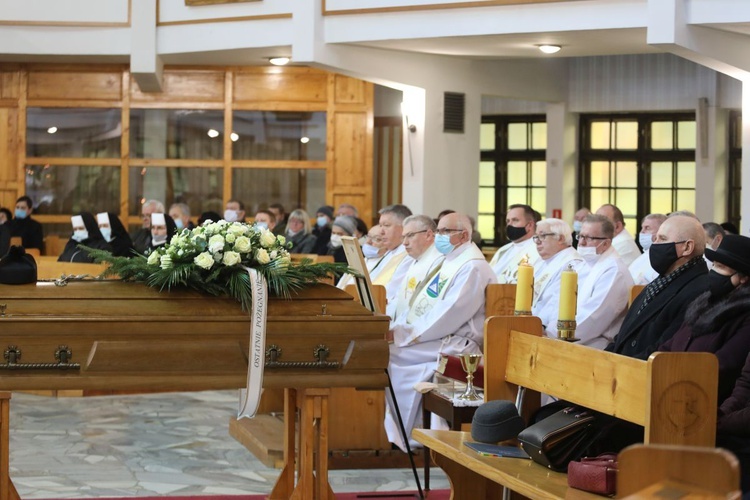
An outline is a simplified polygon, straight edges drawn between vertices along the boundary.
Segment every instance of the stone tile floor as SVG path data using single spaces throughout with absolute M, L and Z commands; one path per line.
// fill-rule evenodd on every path
M 131 497 L 212 494 L 266 494 L 270 492 L 280 471 L 264 465 L 228 434 L 228 420 L 237 410 L 237 391 L 208 391 L 202 392 L 89 397 L 83 398 L 53 398 L 14 392 L 11 402 L 10 476 L 23 500 L 47 498 L 91 498 L 117 496 Z M 416 490 L 416 485 L 411 470 L 405 469 L 335 470 L 328 475 L 334 492 L 382 491 Z M 438 467 L 431 470 L 431 488 L 436 489 L 449 488 L 448 480 Z

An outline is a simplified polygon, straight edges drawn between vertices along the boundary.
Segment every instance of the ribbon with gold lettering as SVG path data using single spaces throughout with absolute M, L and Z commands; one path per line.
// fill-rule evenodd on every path
M 248 273 L 253 293 L 253 300 L 251 314 L 252 321 L 248 360 L 248 367 L 246 389 L 240 389 L 240 399 L 238 415 L 237 419 L 246 418 L 253 418 L 258 408 L 262 391 L 265 360 L 265 345 L 267 310 L 267 286 L 265 278 L 257 270 L 250 268 L 245 268 Z

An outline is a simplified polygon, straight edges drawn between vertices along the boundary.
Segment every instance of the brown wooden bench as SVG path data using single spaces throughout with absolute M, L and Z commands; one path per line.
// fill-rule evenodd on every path
M 669 444 L 713 447 L 715 439 L 718 363 L 715 356 L 709 353 L 656 353 L 644 361 L 540 336 L 541 326 L 536 318 L 495 317 L 488 319 L 485 325 L 485 399 L 515 400 L 519 385 L 527 388 L 527 400 L 533 401 L 541 392 L 644 426 L 646 444 Z M 471 440 L 470 433 L 454 431 L 439 431 L 415 429 L 412 437 L 431 449 L 434 461 L 445 470 L 452 484 L 454 498 L 481 499 L 500 498 L 504 486 L 528 498 L 597 498 L 582 491 L 568 489 L 566 475 L 552 471 L 531 461 L 509 458 L 483 457 L 463 444 Z M 522 322 L 527 322 L 525 331 L 517 329 Z

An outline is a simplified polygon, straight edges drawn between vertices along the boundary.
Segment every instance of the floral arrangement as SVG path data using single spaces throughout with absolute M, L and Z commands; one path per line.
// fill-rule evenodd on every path
M 95 261 L 109 263 L 105 276 L 118 275 L 122 280 L 143 282 L 150 286 L 168 290 L 174 287 L 189 287 L 215 296 L 228 295 L 239 301 L 245 310 L 251 309 L 252 291 L 246 268 L 254 268 L 265 277 L 271 293 L 288 298 L 292 292 L 332 275 L 349 271 L 345 264 L 337 263 L 310 264 L 309 259 L 296 264 L 292 263 L 285 237 L 274 235 L 269 229 L 245 223 L 210 220 L 193 229 L 184 229 L 174 234 L 168 243 L 156 249 L 148 256 L 116 257 L 107 251 L 85 248 Z

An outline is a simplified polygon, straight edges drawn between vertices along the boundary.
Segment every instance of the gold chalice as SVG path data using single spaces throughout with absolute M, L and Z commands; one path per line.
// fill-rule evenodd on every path
M 462 354 L 459 356 L 463 370 L 468 374 L 466 378 L 467 384 L 464 393 L 458 396 L 457 399 L 462 400 L 475 401 L 483 399 L 478 395 L 473 384 L 474 373 L 476 372 L 482 358 L 482 354 Z

